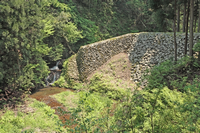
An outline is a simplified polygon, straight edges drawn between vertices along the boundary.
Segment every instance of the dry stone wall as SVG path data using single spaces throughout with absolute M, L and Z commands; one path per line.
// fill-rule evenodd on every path
M 80 79 L 82 80 L 86 79 L 89 74 L 90 74 L 102 65 L 107 61 L 113 56 L 120 53 L 124 52 L 128 53 L 130 47 L 133 43 L 134 39 L 136 39 L 136 34 L 127 34 L 125 35 L 109 39 L 91 44 L 84 46 L 83 46 L 78 50 L 76 61 L 77 59 L 78 70 L 80 75 Z
M 66 71 L 65 74 L 66 72 L 65 79 L 70 80 L 75 80 L 75 81 L 79 80 L 79 73 L 77 68 L 76 55 L 77 54 L 74 55 L 67 59 L 67 60 L 64 65 L 64 70 Z
M 157 33 L 150 32 L 146 33 L 133 33 L 109 39 L 91 44 L 84 46 L 80 48 L 77 54 L 77 58 L 76 58 L 80 79 L 82 80 L 86 79 L 89 74 L 90 74 L 107 61 L 113 56 L 123 52 L 127 53 L 132 64 L 132 70 L 131 72 L 132 76 L 132 80 L 136 82 L 140 80 L 143 73 L 146 68 L 151 68 L 151 67 L 160 63 L 174 56 L 174 42 L 173 33 Z M 177 33 L 178 56 L 178 58 L 183 57 L 184 50 L 185 34 L 183 33 Z M 194 33 L 194 44 L 200 39 L 200 33 Z

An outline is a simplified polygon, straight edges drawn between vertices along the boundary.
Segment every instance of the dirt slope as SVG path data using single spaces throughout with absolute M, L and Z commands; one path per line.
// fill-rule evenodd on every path
M 87 80 L 89 81 L 92 77 L 93 75 L 97 73 L 102 74 L 104 78 L 111 77 L 112 77 L 110 81 L 115 83 L 118 87 L 127 88 L 131 88 L 132 90 L 135 86 L 134 82 L 132 81 L 131 80 L 131 62 L 130 62 L 127 54 L 125 53 L 121 53 L 114 56 L 103 65 L 101 66 L 91 74 L 88 76 Z

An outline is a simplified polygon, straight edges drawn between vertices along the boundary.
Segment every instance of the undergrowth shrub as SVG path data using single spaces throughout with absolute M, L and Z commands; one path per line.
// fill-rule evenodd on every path
M 186 129 L 191 132 L 200 132 L 200 111 L 199 113 L 200 105 L 200 100 L 199 93 L 200 85 L 199 78 L 195 78 L 197 79 L 194 79 L 194 84 L 190 84 L 184 87 L 184 91 L 185 91 L 188 97 L 186 97 L 185 102 L 184 104 L 180 105 L 180 112 L 187 113 L 186 121 L 185 125 L 185 129 Z
M 149 81 L 148 82 L 146 87 L 150 89 L 157 88 L 162 88 L 162 86 L 168 86 L 169 89 L 178 89 L 179 91 L 183 91 L 184 85 L 185 87 L 188 83 L 193 84 L 193 80 L 195 77 L 195 71 L 199 70 L 199 64 L 196 59 L 188 57 L 184 57 L 176 62 L 172 60 L 168 60 L 163 62 L 159 65 L 155 66 L 151 69 L 148 69 L 144 75 L 143 81 L 145 80 Z
M 52 86 L 58 86 L 62 88 L 65 87 L 63 88 L 68 88 L 69 86 L 66 82 L 64 77 L 62 76 L 64 75 L 61 75 L 58 80 L 53 83 Z
M 190 96 L 184 93 L 176 91 L 177 90 L 171 90 L 166 87 L 162 88 L 164 89 L 159 89 L 145 90 L 137 91 L 133 94 L 124 98 L 124 102 L 119 105 L 117 110 L 116 111 L 115 115 L 115 119 L 117 126 L 116 131 L 119 132 L 125 131 L 138 132 L 157 132 L 161 133 L 170 132 L 186 132 L 188 131 L 187 126 L 188 128 L 187 123 L 191 121 L 187 118 L 191 116 L 189 115 L 191 114 L 186 111 L 181 111 L 181 106 L 183 106 L 187 103 L 191 103 L 194 99 L 194 97 L 190 97 Z
M 61 105 L 63 105 L 68 109 L 66 110 L 71 110 L 72 108 L 76 108 L 78 104 L 79 98 L 79 97 L 78 93 L 77 93 L 70 91 L 66 91 L 62 92 L 52 96 L 50 96 L 54 98 L 59 102 L 63 104 Z
M 28 133 L 37 132 L 66 132 L 66 130 L 61 126 L 62 124 L 57 115 L 55 115 L 55 110 L 48 106 L 44 103 L 35 100 L 30 104 L 29 105 L 29 109 L 34 111 L 28 112 L 24 112 L 20 111 L 20 109 L 16 112 L 15 112 L 11 110 L 6 110 L 4 114 L 3 112 L 0 116 L 0 133 L 20 133 L 24 132 Z
M 108 98 L 116 99 L 120 99 L 125 95 L 126 91 L 124 88 L 116 87 L 113 82 L 112 84 L 109 79 L 109 77 L 106 78 L 108 79 L 103 78 L 103 76 L 102 75 L 97 73 L 98 74 L 96 74 L 92 77 L 90 81 L 89 86 L 88 86 L 91 93 L 94 92 L 98 92 L 103 95 L 110 97 Z
M 198 52 L 198 61 L 200 61 L 200 41 L 199 41 L 194 45 L 193 50 L 196 52 Z
M 144 77 L 148 83 L 145 89 L 138 91 L 136 88 L 134 92 L 133 91 L 117 87 L 110 81 L 109 77 L 105 78 L 100 74 L 95 74 L 91 79 L 88 86 L 89 92 L 78 92 L 79 98 L 79 102 L 77 103 L 77 107 L 71 110 L 72 119 L 76 121 L 68 121 L 65 125 L 78 125 L 72 129 L 68 128 L 67 130 L 71 132 L 142 132 L 157 132 L 161 133 L 170 132 L 200 132 L 200 115 L 199 111 L 200 107 L 199 91 L 200 85 L 200 79 L 197 74 L 200 68 L 197 59 L 186 57 L 177 61 L 176 63 L 172 60 L 168 60 L 150 70 L 147 70 Z M 109 98 L 114 99 L 120 99 L 114 111 L 112 107 L 113 104 Z M 112 110 L 114 112 L 111 116 Z
M 82 90 L 87 88 L 86 84 L 85 86 L 84 83 L 76 83 L 73 87 L 73 89 L 78 90 Z
M 148 83 L 146 87 L 142 90 L 135 89 L 134 92 L 126 89 L 121 90 L 114 85 L 109 79 L 109 77 L 105 78 L 100 74 L 96 74 L 92 77 L 88 86 L 90 92 L 79 92 L 80 99 L 77 107 L 72 112 L 73 120 L 76 119 L 74 123 L 78 124 L 75 129 L 70 129 L 67 131 L 75 132 L 79 131 L 84 132 L 133 132 L 157 132 L 161 133 L 170 132 L 200 132 L 200 115 L 199 111 L 200 107 L 199 91 L 200 85 L 200 79 L 195 72 L 199 69 L 197 60 L 186 57 L 176 62 L 170 60 L 166 61 L 146 72 L 145 78 L 147 79 Z M 102 104 L 99 100 L 105 99 L 105 97 L 116 99 L 120 99 L 115 109 L 113 115 L 111 115 L 112 109 L 112 104 Z
M 157 132 L 161 133 L 170 132 L 196 132 L 200 130 L 199 126 L 200 124 L 199 114 L 198 111 L 200 106 L 199 101 L 197 90 L 197 86 L 190 85 L 185 88 L 194 88 L 188 90 L 185 94 L 176 90 L 171 90 L 166 87 L 161 88 L 157 88 L 150 90 L 145 89 L 140 91 L 136 90 L 130 94 L 131 90 L 128 90 L 125 96 L 121 100 L 121 102 L 118 102 L 116 108 L 113 108 L 113 102 L 107 97 L 103 97 L 96 93 L 84 92 L 78 92 L 79 97 L 79 101 L 77 107 L 71 110 L 70 109 L 71 120 L 67 120 L 65 124 L 66 126 L 75 125 L 77 126 L 74 128 L 68 128 L 67 130 L 71 132 L 131 132 L 135 133 L 140 132 Z
M 73 132 L 96 132 L 100 131 L 100 130 L 99 126 L 103 124 L 104 126 L 105 122 L 106 121 L 100 121 L 105 118 L 103 112 L 107 106 L 107 108 L 109 108 L 113 102 L 109 98 L 105 97 L 103 97 L 95 93 L 91 93 L 82 91 L 80 92 L 78 92 L 79 98 L 78 106 L 70 111 L 71 119 L 66 121 L 65 125 L 67 126 L 74 125 L 78 125 L 73 129 L 68 128 L 68 131 Z M 77 121 L 74 121 L 75 120 Z

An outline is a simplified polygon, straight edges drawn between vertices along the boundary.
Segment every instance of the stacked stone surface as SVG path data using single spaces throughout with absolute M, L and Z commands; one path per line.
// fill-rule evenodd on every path
M 143 73 L 146 68 L 150 68 L 170 58 L 174 58 L 174 40 L 173 33 L 156 33 L 151 32 L 147 33 L 132 33 L 120 36 L 102 41 L 87 45 L 80 48 L 77 54 L 76 60 L 80 79 L 83 80 L 94 71 L 106 62 L 113 56 L 123 52 L 129 54 L 129 59 L 132 64 L 131 72 L 133 81 L 139 81 Z M 176 37 L 177 44 L 177 48 L 178 59 L 184 56 L 185 33 L 177 33 Z M 200 33 L 194 33 L 194 45 L 200 38 Z

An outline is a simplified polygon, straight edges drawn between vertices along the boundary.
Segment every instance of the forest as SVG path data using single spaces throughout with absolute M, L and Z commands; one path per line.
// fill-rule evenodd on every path
M 200 83 L 200 41 L 194 45 L 193 40 L 193 33 L 200 31 L 200 0 L 1 0 L 0 3 L 0 115 L 0 133 L 16 133 L 49 132 L 93 132 L 97 133 L 101 132 L 140 133 L 146 132 L 150 133 L 193 132 L 200 132 L 200 99 L 199 95 Z M 126 85 L 126 81 L 116 77 L 116 67 L 113 63 L 108 64 L 110 71 L 106 70 L 100 73 L 95 73 L 89 82 L 71 83 L 65 75 L 67 71 L 66 65 L 71 57 L 76 54 L 80 47 L 89 44 L 129 33 L 138 33 L 141 32 L 169 32 L 173 33 L 174 41 L 174 57 L 146 71 L 142 81 L 147 81 L 145 87 L 141 89 L 141 82 L 130 86 Z M 54 109 L 44 103 L 44 102 L 29 98 L 32 93 L 46 86 L 46 78 L 50 72 L 49 68 L 55 65 L 57 61 L 62 61 L 62 73 L 60 79 L 51 85 L 74 90 L 59 93 L 51 96 L 64 106 L 67 110 L 60 110 L 61 115 L 56 114 Z M 176 33 L 185 33 L 184 58 L 177 60 L 177 46 Z M 62 115 L 70 115 L 70 118 L 66 118 L 64 122 L 58 118 Z M 125 71 L 130 68 L 125 64 L 120 66 Z M 124 58 L 119 61 L 127 62 Z M 118 86 L 110 81 L 115 81 Z M 24 112 L 24 107 L 29 110 Z M 109 74 L 109 78 L 104 76 Z

